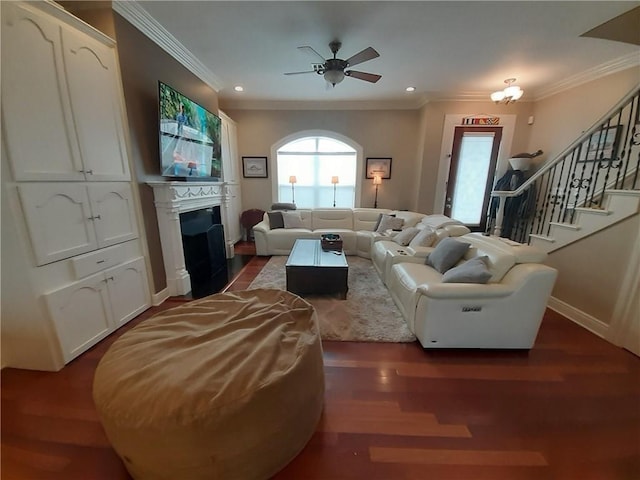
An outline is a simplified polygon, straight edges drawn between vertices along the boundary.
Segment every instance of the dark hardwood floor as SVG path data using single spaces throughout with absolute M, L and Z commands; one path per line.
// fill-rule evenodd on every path
M 447 480 L 451 479 L 496 480 L 635 480 L 640 479 L 640 359 L 608 343 L 548 309 L 535 347 L 529 352 L 499 351 L 424 351 L 419 345 L 342 342 L 323 342 L 326 379 L 325 411 L 314 436 L 299 456 L 275 476 L 274 480 Z M 4 369 L 1 374 L 1 479 L 6 480 L 122 480 L 130 478 L 106 439 L 95 410 L 91 394 L 93 373 L 100 359 L 117 337 L 152 314 L 185 302 L 187 298 L 172 298 L 138 317 L 56 373 Z M 269 259 L 254 256 L 233 278 L 227 290 L 245 289 Z M 252 244 L 237 244 L 235 253 L 252 255 Z

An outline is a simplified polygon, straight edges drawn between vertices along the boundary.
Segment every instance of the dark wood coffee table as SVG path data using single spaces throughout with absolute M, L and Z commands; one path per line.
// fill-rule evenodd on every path
M 346 299 L 348 288 L 348 265 L 343 251 L 323 251 L 320 240 L 312 239 L 297 239 L 286 263 L 286 290 L 299 295 L 308 294 L 320 294 L 339 293 L 342 299 Z

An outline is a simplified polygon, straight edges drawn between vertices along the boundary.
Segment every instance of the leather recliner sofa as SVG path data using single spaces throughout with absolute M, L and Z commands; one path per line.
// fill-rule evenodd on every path
M 487 237 L 475 232 L 456 238 L 471 245 L 459 264 L 484 255 L 491 277 L 487 284 L 459 283 L 443 283 L 443 274 L 425 263 L 424 258 L 407 256 L 404 261 L 391 265 L 387 287 L 405 320 L 424 348 L 479 348 L 530 349 L 534 344 L 557 274 L 556 270 L 541 263 L 547 254 L 532 247 L 497 237 Z

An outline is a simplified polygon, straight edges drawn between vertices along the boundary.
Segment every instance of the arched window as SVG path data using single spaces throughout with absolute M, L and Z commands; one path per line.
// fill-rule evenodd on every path
M 336 207 L 351 208 L 355 206 L 357 183 L 357 171 L 358 157 L 356 149 L 337 139 L 319 135 L 299 138 L 283 145 L 276 150 L 277 166 L 277 202 L 295 202 L 298 208 Z M 295 179 L 295 183 L 290 182 Z

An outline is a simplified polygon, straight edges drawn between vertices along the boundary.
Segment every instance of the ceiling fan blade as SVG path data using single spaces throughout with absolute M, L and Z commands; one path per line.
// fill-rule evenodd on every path
M 284 73 L 284 75 L 295 75 L 311 73 L 316 73 L 315 69 L 310 71 L 307 71 L 291 72 Z
M 348 66 L 353 66 L 378 57 L 380 56 L 378 52 L 372 47 L 369 47 L 347 59 Z
M 309 54 L 314 55 L 321 59 L 323 64 L 326 60 L 323 56 L 310 46 L 300 46 L 299 45 L 298 50 L 303 51 Z
M 349 76 L 355 78 L 373 83 L 375 83 L 382 78 L 381 75 L 374 74 L 363 72 L 350 70 L 344 72 L 346 76 Z

